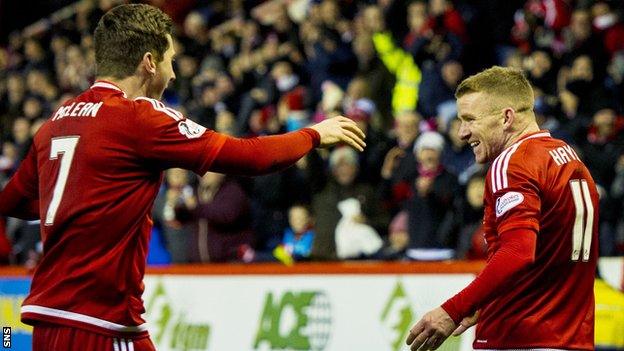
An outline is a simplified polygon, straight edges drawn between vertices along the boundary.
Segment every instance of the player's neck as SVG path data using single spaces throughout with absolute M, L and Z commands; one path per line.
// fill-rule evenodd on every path
M 529 122 L 524 126 L 511 135 L 505 146 L 505 149 L 509 147 L 524 136 L 528 134 L 534 133 L 539 131 L 540 129 L 537 123 L 535 122 Z
M 110 82 L 114 84 L 120 88 L 126 95 L 128 99 L 134 99 L 143 96 L 147 96 L 147 85 L 145 81 L 141 78 L 134 76 L 130 76 L 122 79 L 110 77 L 97 77 L 96 80 L 101 80 Z

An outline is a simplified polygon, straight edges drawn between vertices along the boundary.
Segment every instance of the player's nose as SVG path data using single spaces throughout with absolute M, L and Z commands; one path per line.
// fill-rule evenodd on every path
M 466 122 L 462 121 L 460 125 L 460 127 L 458 131 L 458 137 L 459 135 L 460 139 L 465 140 L 469 139 L 469 138 L 471 134 L 469 129 L 466 124 Z

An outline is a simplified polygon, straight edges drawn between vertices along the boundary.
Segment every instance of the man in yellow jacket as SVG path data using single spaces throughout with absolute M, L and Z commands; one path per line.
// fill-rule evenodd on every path
M 420 68 L 415 63 L 412 55 L 396 45 L 393 40 L 392 35 L 388 32 L 376 32 L 372 37 L 375 48 L 380 58 L 386 67 L 396 78 L 396 84 L 394 85 L 392 97 L 392 106 L 394 114 L 397 115 L 406 111 L 415 111 L 417 105 L 419 86 L 422 76 Z

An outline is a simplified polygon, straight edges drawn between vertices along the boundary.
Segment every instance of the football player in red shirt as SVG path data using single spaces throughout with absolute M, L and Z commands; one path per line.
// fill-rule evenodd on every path
M 171 62 L 175 54 L 171 34 L 171 20 L 158 9 L 147 5 L 121 5 L 102 16 L 95 31 L 96 83 L 79 96 L 64 103 L 40 129 L 26 158 L 0 195 L 0 214 L 30 219 L 40 218 L 44 254 L 34 274 L 30 293 L 22 305 L 22 321 L 33 326 L 33 350 L 154 350 L 141 315 L 144 311 L 142 296 L 147 249 L 152 225 L 151 209 L 161 183 L 163 170 L 174 167 L 189 169 L 200 175 L 208 171 L 249 175 L 263 174 L 288 167 L 314 148 L 343 142 L 361 151 L 364 146 L 364 135 L 349 118 L 337 117 L 298 131 L 276 136 L 240 139 L 220 134 L 200 126 L 158 100 L 166 87 L 175 77 Z
M 598 196 L 595 184 L 588 170 L 572 147 L 550 136 L 549 132 L 538 128 L 532 108 L 534 100 L 532 88 L 521 72 L 510 68 L 492 67 L 463 81 L 456 90 L 458 116 L 462 123 L 458 134 L 472 146 L 478 163 L 492 162 L 486 180 L 484 219 L 485 238 L 488 245 L 487 265 L 471 284 L 439 307 L 425 314 L 410 331 L 407 341 L 412 350 L 426 350 L 438 348 L 451 333 L 458 335 L 477 322 L 475 349 L 500 350 L 504 349 L 541 350 L 594 350 L 594 276 L 597 262 Z

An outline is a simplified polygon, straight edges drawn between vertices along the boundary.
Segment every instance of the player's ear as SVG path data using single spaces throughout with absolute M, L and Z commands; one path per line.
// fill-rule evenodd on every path
M 516 113 L 514 109 L 510 107 L 509 108 L 505 108 L 503 112 L 503 119 L 504 117 L 503 123 L 503 127 L 505 131 L 511 130 L 512 127 L 514 123 L 516 117 Z
M 156 74 L 156 61 L 154 55 L 150 52 L 146 52 L 143 56 L 143 57 L 140 64 L 145 71 L 147 73 L 152 76 Z

